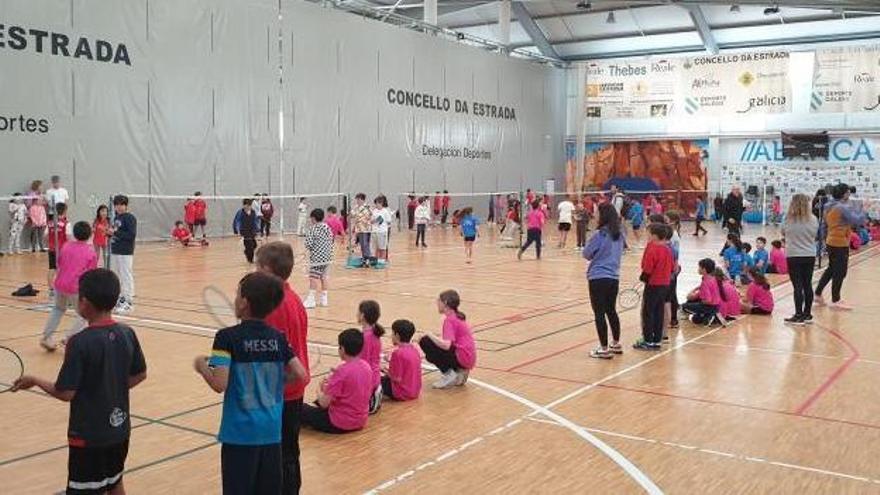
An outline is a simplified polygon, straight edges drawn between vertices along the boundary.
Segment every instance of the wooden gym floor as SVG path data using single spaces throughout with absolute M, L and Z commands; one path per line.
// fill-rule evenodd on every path
M 848 314 L 817 308 L 813 327 L 787 328 L 781 320 L 792 312 L 791 287 L 776 278 L 777 311 L 772 317 L 749 316 L 727 328 L 697 328 L 685 322 L 662 352 L 648 355 L 627 347 L 640 333 L 636 311 L 622 313 L 625 354 L 607 362 L 586 357 L 596 338 L 583 275 L 585 264 L 573 249 L 557 250 L 553 233 L 540 263 L 530 254 L 517 263 L 513 249 L 497 248 L 490 235 L 478 241 L 475 264 L 465 266 L 458 236 L 437 228 L 429 233 L 427 251 L 411 248 L 406 232 L 393 235 L 391 266 L 383 271 L 345 270 L 341 254 L 332 273 L 331 306 L 310 312 L 313 374 L 323 375 L 334 362 L 336 333 L 355 324 L 355 305 L 364 298 L 379 300 L 387 327 L 396 318 L 411 318 L 420 330 L 438 330 L 440 320 L 433 301 L 442 289 L 459 289 L 480 350 L 478 367 L 467 387 L 442 392 L 429 388 L 437 373 L 426 373 L 423 398 L 413 403 L 386 403 L 362 433 L 334 437 L 302 432 L 304 493 L 348 494 L 372 491 L 395 493 L 637 493 L 650 483 L 669 493 L 880 493 L 880 340 L 871 322 L 880 315 L 876 292 L 880 287 L 880 249 L 863 250 L 853 258 L 843 295 L 858 308 Z M 191 369 L 192 357 L 209 351 L 215 325 L 201 304 L 201 288 L 214 283 L 233 293 L 236 280 L 248 269 L 235 239 L 216 240 L 209 248 L 170 248 L 163 244 L 142 244 L 135 257 L 138 303 L 133 316 L 120 318 L 135 327 L 147 355 L 149 379 L 132 393 L 133 434 L 125 481 L 130 494 L 202 494 L 219 492 L 219 447 L 215 440 L 222 397 L 211 392 Z M 37 393 L 0 394 L 0 476 L 5 494 L 55 493 L 65 484 L 67 405 Z M 46 302 L 45 291 L 35 300 L 14 299 L 7 294 L 27 281 L 43 287 L 45 255 L 3 257 L 0 278 L 0 343 L 21 353 L 28 373 L 54 378 L 64 353 L 46 354 L 36 344 L 47 314 L 34 304 Z M 717 254 L 723 237 L 715 228 L 706 239 L 683 235 L 681 294 L 697 283 L 696 260 Z M 624 257 L 624 287 L 637 278 L 639 250 Z M 292 281 L 302 294 L 307 280 L 296 270 Z M 744 235 L 750 241 L 762 232 L 754 227 Z

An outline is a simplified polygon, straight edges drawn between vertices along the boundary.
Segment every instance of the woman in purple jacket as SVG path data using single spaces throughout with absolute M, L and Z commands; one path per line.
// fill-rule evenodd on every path
M 587 271 L 588 287 L 600 345 L 590 352 L 591 357 L 601 359 L 611 359 L 614 354 L 622 354 L 622 348 L 620 344 L 620 323 L 616 308 L 618 294 L 621 259 L 626 243 L 621 227 L 619 215 L 611 204 L 605 203 L 600 206 L 597 232 L 583 249 L 582 256 L 590 262 Z M 608 325 L 611 325 L 612 343 L 608 342 Z

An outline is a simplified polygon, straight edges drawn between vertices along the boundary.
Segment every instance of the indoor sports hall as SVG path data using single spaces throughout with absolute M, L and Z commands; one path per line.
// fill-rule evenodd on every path
M 8 207 L 0 226 L 0 494 L 95 494 L 665 493 L 880 494 L 880 345 L 873 324 L 880 311 L 880 5 L 870 0 L 758 1 L 211 0 L 1 0 L 0 10 L 0 198 Z

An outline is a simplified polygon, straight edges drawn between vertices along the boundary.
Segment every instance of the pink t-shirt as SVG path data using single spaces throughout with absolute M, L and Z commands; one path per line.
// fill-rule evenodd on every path
M 395 399 L 403 401 L 416 399 L 419 397 L 422 385 L 421 362 L 421 356 L 417 348 L 410 343 L 400 343 L 391 355 L 388 372 L 391 382 L 392 392 Z
M 86 272 L 97 267 L 97 256 L 93 247 L 86 242 L 77 241 L 65 243 L 62 247 L 57 262 L 57 275 L 54 284 L 54 288 L 60 292 L 67 294 L 77 294 L 79 279 Z
M 786 258 L 784 249 L 777 249 L 773 248 L 769 255 L 769 264 L 775 267 L 776 273 L 783 274 L 787 274 L 788 272 L 787 260 Z
M 750 283 L 747 289 L 746 298 L 749 303 L 767 312 L 772 312 L 774 307 L 774 300 L 772 294 L 769 289 L 767 289 L 760 285 L 755 283 Z
M 723 317 L 737 316 L 741 314 L 740 297 L 738 292 L 733 282 L 726 280 L 723 284 L 723 290 L 727 300 L 722 300 L 719 307 L 719 311 Z
M 325 220 L 325 223 L 329 226 L 334 236 L 344 236 L 344 229 L 341 218 L 335 215 L 332 216 L 328 216 Z
M 714 306 L 718 306 L 722 302 L 717 279 L 711 275 L 704 275 L 699 289 L 699 298 L 702 303 Z
M 349 431 L 362 429 L 367 424 L 370 397 L 373 391 L 370 366 L 361 359 L 351 359 L 338 366 L 330 377 L 324 390 L 331 398 L 328 410 L 331 423 L 338 428 Z
M 527 216 L 527 229 L 542 229 L 543 226 L 546 220 L 544 213 L 539 209 L 532 209 Z
M 473 336 L 469 325 L 464 321 L 458 318 L 454 312 L 447 314 L 443 324 L 442 338 L 447 341 L 452 342 L 458 363 L 466 369 L 473 369 L 476 363 L 476 348 Z
M 382 347 L 380 338 L 375 335 L 372 325 L 363 329 L 364 339 L 364 345 L 359 357 L 367 363 L 371 369 L 373 377 L 373 388 L 378 387 L 381 380 L 381 370 L 380 366 Z

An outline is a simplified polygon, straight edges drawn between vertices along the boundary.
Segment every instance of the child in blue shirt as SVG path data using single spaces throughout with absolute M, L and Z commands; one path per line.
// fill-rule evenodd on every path
M 632 226 L 634 236 L 637 241 L 640 240 L 640 230 L 644 220 L 644 208 L 640 201 L 634 201 L 630 207 L 629 216 Z
M 766 274 L 769 263 L 769 254 L 766 248 L 767 241 L 765 237 L 757 237 L 756 242 L 755 251 L 753 255 L 754 267 L 759 270 L 761 274 Z
M 751 253 L 752 247 L 750 243 L 743 243 L 742 248 L 744 260 L 743 268 L 743 272 L 741 275 L 740 280 L 743 285 L 747 285 L 752 282 L 750 276 L 751 270 L 755 268 L 755 261 Z
M 726 269 L 728 270 L 729 277 L 733 280 L 738 280 L 743 273 L 743 267 L 746 261 L 742 248 L 743 246 L 739 236 L 735 234 L 728 234 L 726 245 L 727 247 L 722 251 L 722 255 Z
M 475 240 L 479 234 L 479 219 L 473 215 L 473 210 L 471 207 L 467 207 L 461 210 L 460 215 L 459 226 L 460 232 L 464 240 L 466 259 L 466 263 L 470 264 L 472 262 L 473 250 L 473 245 Z
M 291 349 L 284 334 L 267 325 L 263 320 L 283 301 L 284 293 L 281 279 L 259 272 L 253 272 L 243 277 L 239 283 L 235 306 L 236 317 L 242 321 L 237 325 L 219 330 L 215 337 L 211 356 L 198 356 L 195 361 L 195 369 L 215 392 L 225 394 L 218 440 L 222 443 L 221 455 L 222 489 L 224 494 L 281 493 L 282 484 L 281 439 L 281 421 L 285 381 L 304 380 L 306 371 Z
M 868 229 L 866 225 L 862 225 L 858 227 L 858 233 L 861 240 L 863 246 L 865 246 L 871 241 L 871 237 Z
M 700 232 L 702 232 L 704 236 L 708 234 L 708 231 L 702 226 L 702 222 L 706 220 L 706 205 L 702 198 L 698 197 L 697 199 L 695 215 L 695 230 L 692 236 L 699 236 Z

